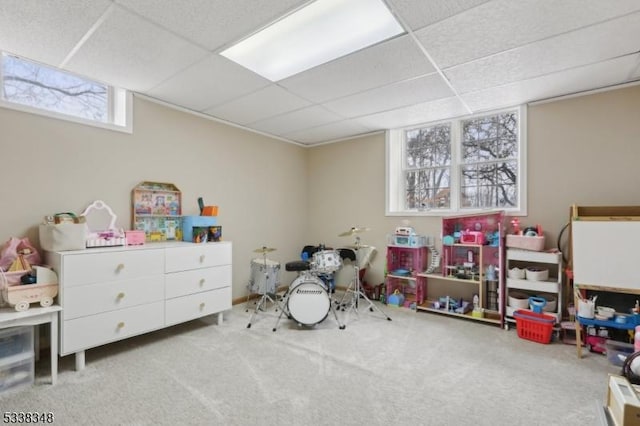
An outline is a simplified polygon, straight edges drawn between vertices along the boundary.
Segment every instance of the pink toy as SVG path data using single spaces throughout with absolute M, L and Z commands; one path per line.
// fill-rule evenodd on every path
M 131 231 L 125 231 L 125 233 L 127 245 L 143 245 L 145 242 L 145 235 L 144 231 L 138 230 L 133 230 Z
M 483 233 L 478 231 L 472 231 L 466 230 L 461 233 L 461 243 L 472 244 L 483 245 L 485 241 L 485 237 Z
M 521 232 L 520 227 L 519 220 L 517 217 L 513 219 L 510 222 L 513 228 L 513 232 L 512 233 L 516 235 L 520 235 Z

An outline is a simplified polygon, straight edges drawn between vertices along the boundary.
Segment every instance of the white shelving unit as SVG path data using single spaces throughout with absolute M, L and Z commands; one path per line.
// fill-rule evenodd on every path
M 518 290 L 531 296 L 539 295 L 542 293 L 551 294 L 555 296 L 557 300 L 557 306 L 555 312 L 542 311 L 547 314 L 556 316 L 557 323 L 561 323 L 563 302 L 562 297 L 562 252 L 541 252 L 513 249 L 509 247 L 506 251 L 506 298 L 508 302 L 510 290 Z M 526 279 L 519 279 L 509 278 L 508 271 L 515 267 L 523 268 L 530 267 L 549 268 L 549 278 L 544 281 L 537 281 Z M 509 307 L 507 302 L 506 313 L 506 320 L 509 322 L 515 322 L 513 314 L 518 308 Z

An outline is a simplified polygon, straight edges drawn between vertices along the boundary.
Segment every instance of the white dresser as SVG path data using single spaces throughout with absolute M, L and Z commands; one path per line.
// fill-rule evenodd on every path
M 90 348 L 212 314 L 218 314 L 218 324 L 222 323 L 222 312 L 231 308 L 232 262 L 232 242 L 199 244 L 176 242 L 168 242 L 124 247 L 94 248 L 83 250 L 46 253 L 46 261 L 59 275 L 59 302 L 61 306 L 59 354 L 63 356 L 75 353 L 77 371 L 85 367 L 84 351 Z

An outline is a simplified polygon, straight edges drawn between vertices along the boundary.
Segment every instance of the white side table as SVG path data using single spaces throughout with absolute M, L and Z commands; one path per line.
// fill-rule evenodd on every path
M 33 326 L 48 323 L 50 324 L 50 345 L 51 367 L 51 384 L 54 385 L 57 379 L 58 361 L 58 312 L 63 309 L 57 305 L 46 307 L 42 307 L 33 305 L 27 311 L 19 312 L 10 307 L 0 308 L 0 329 L 21 326 Z M 36 349 L 39 346 L 36 338 Z

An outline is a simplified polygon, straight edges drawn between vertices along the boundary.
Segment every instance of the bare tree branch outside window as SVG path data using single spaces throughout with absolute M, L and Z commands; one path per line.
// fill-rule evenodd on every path
M 410 210 L 510 208 L 518 207 L 519 201 L 518 175 L 519 171 L 519 134 L 518 111 L 512 111 L 497 114 L 450 122 L 443 124 L 406 130 L 404 134 L 404 162 L 403 169 L 405 196 L 405 209 Z M 459 125 L 461 130 L 461 140 L 452 140 L 452 125 Z M 452 143 L 459 151 L 459 160 L 452 159 Z M 455 171 L 458 182 L 452 189 L 452 175 Z M 452 190 L 454 195 L 456 203 L 452 203 Z
M 406 208 L 421 210 L 428 209 L 449 209 L 450 203 L 451 125 L 447 124 L 410 130 L 405 133 L 406 149 L 405 177 L 406 181 Z
M 2 98 L 7 101 L 100 122 L 109 122 L 109 88 L 105 85 L 10 55 L 2 54 Z
M 494 115 L 467 120 L 462 122 L 462 154 L 461 181 L 461 208 L 487 208 L 492 207 L 505 208 L 518 206 L 517 176 L 518 170 L 518 118 L 515 112 Z

